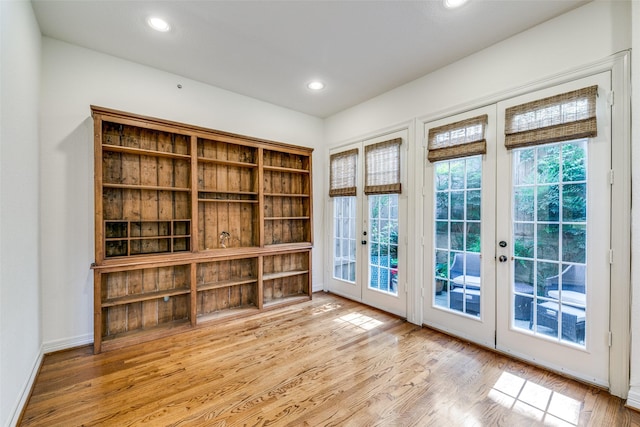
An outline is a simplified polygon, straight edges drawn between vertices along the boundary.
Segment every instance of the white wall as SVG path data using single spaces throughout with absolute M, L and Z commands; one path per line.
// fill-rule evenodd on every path
M 43 70 L 41 108 L 41 229 L 43 320 L 44 352 L 92 341 L 93 306 L 92 273 L 89 267 L 94 260 L 93 197 L 93 128 L 89 105 L 96 105 L 205 127 L 314 148 L 314 193 L 320 197 L 324 192 L 323 141 L 323 124 L 322 120 L 157 70 L 45 37 L 43 41 Z M 313 289 L 322 289 L 322 202 L 314 205 L 314 219 L 316 243 L 313 255 Z
M 507 91 L 550 76 L 605 58 L 613 53 L 629 48 L 629 3 L 622 1 L 604 2 L 596 1 L 513 37 L 414 81 L 326 119 L 325 134 L 326 142 L 331 145 L 419 116 L 436 114 L 473 101 L 490 97 L 494 98 Z
M 39 207 L 38 198 L 39 188 L 38 157 L 38 106 L 40 71 L 41 37 L 30 2 L 25 1 L 0 1 L 0 142 L 0 387 L 0 425 L 14 425 L 29 391 L 33 376 L 39 364 L 42 338 L 41 326 L 39 276 Z
M 329 147 L 373 133 L 379 129 L 415 118 L 434 119 L 461 112 L 466 108 L 491 103 L 524 91 L 545 79 L 560 78 L 609 57 L 614 54 L 631 48 L 631 1 L 595 1 L 540 25 L 421 78 L 326 119 L 325 124 L 325 141 Z M 635 339 L 631 370 L 632 382 L 637 388 L 638 403 L 640 407 L 640 343 Z M 633 330 L 640 334 L 640 279 L 632 282 L 632 291 L 635 291 Z M 413 141 L 414 163 L 409 176 L 418 177 L 422 175 L 421 150 L 419 141 Z M 411 212 L 414 222 L 410 226 L 409 236 L 421 236 L 421 207 L 416 203 Z M 627 391 L 618 379 L 627 375 L 618 368 L 615 380 L 612 373 L 612 392 L 623 396 Z M 421 261 L 417 255 L 414 260 L 409 260 L 416 268 L 410 271 L 415 283 L 421 283 L 419 271 Z M 640 8 L 637 0 L 633 0 L 635 26 L 640 25 Z M 638 88 L 640 79 L 636 78 L 635 92 L 636 96 L 635 114 L 638 119 Z M 413 322 L 415 311 L 419 309 L 418 304 L 409 307 L 409 318 Z M 418 254 L 421 246 L 410 238 L 409 246 Z M 633 263 L 636 279 L 640 274 L 640 258 Z M 640 202 L 639 184 L 634 186 L 636 207 Z M 410 301 L 418 301 L 418 292 L 409 290 Z M 635 212 L 634 219 L 635 229 L 639 230 L 640 214 Z M 634 164 L 640 171 L 640 156 L 636 152 Z M 636 232 L 634 250 L 640 249 L 640 239 Z M 637 28 L 634 33 L 635 47 L 640 48 Z M 637 119 L 634 139 L 638 140 L 639 131 Z M 420 191 L 409 189 L 417 200 Z M 640 69 L 637 59 L 634 70 Z

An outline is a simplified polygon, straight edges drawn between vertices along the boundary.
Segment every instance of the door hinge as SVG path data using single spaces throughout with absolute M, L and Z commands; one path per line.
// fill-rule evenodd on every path
M 610 91 L 607 95 L 607 102 L 608 106 L 613 106 L 614 104 L 614 91 Z
M 614 263 L 613 256 L 614 256 L 613 253 L 613 249 L 610 249 L 609 252 L 609 263 L 612 264 Z
M 612 333 L 610 330 L 608 333 L 608 346 L 611 347 L 612 345 Z
M 609 173 L 609 184 L 612 185 L 614 184 L 614 170 L 610 170 Z
M 425 240 L 424 237 L 425 236 L 421 237 L 421 246 L 425 247 L 424 246 L 425 244 Z
M 424 287 L 422 287 L 421 290 L 421 297 L 424 298 Z

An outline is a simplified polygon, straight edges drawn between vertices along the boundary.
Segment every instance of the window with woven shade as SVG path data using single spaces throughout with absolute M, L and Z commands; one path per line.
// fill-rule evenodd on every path
M 354 149 L 343 152 L 334 154 L 330 156 L 330 186 L 329 197 L 348 196 L 356 196 L 356 170 L 358 149 Z
M 486 114 L 461 121 L 433 128 L 429 130 L 428 144 L 428 160 L 432 162 L 483 154 L 486 154 L 486 144 L 485 133 L 488 117 Z
M 570 140 L 597 136 L 596 108 L 597 86 L 592 86 L 542 99 L 508 108 L 505 113 L 505 147 L 509 149 Z
M 400 156 L 400 146 L 402 142 L 401 137 L 391 140 L 365 146 L 365 186 L 364 190 L 365 194 L 384 194 L 401 193 Z

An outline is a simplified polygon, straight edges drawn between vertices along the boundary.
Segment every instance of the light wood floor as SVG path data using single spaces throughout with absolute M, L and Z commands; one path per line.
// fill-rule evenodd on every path
M 222 325 L 214 325 L 169 338 L 97 355 L 88 347 L 47 355 L 22 418 L 23 426 L 241 426 L 522 426 L 547 425 L 640 426 L 640 414 L 624 408 L 622 401 L 601 390 L 575 382 L 425 328 L 421 328 L 384 313 L 329 294 L 316 293 L 312 301 Z

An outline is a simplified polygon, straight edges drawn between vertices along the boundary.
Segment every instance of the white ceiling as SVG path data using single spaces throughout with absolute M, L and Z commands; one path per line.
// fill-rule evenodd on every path
M 371 1 L 365 0 L 338 1 L 296 0 L 278 1 L 164 0 L 160 1 L 144 0 L 32 0 L 34 10 L 43 35 L 140 63 L 281 106 L 323 118 L 376 96 L 586 3 L 581 0 L 474 0 L 457 10 L 446 10 L 441 0 L 406 1 L 402 0 Z M 173 27 L 169 33 L 158 33 L 145 25 L 149 15 L 164 17 Z M 326 89 L 313 94 L 305 84 L 314 78 L 326 82 Z

